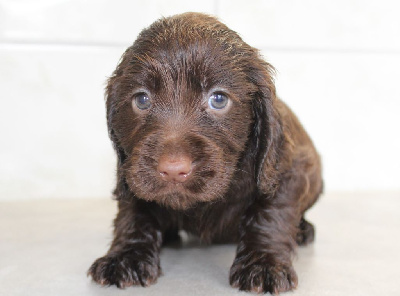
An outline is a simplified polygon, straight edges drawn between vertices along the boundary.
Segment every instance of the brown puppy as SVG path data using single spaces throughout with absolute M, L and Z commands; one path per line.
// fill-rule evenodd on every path
M 107 117 L 110 136 L 118 156 L 116 195 L 119 205 L 119 212 L 115 220 L 114 240 L 107 254 L 95 261 L 88 272 L 97 283 L 122 287 L 137 285 L 146 286 L 155 283 L 161 272 L 159 254 L 164 241 L 178 237 L 178 230 L 184 230 L 199 236 L 204 242 L 238 242 L 237 254 L 230 271 L 230 283 L 241 290 L 278 293 L 296 288 L 297 278 L 290 259 L 297 244 L 305 244 L 313 240 L 314 227 L 303 218 L 304 212 L 313 205 L 322 190 L 320 159 L 310 139 L 293 113 L 276 96 L 272 75 L 273 67 L 262 60 L 257 50 L 244 43 L 239 36 L 214 18 L 202 14 L 188 13 L 159 20 L 143 31 L 133 45 L 127 49 L 108 83 L 106 92 Z

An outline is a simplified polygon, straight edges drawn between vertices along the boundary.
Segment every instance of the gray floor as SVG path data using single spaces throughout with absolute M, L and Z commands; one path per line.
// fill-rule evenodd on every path
M 207 247 L 194 243 L 182 248 L 165 248 L 162 252 L 161 262 L 164 274 L 155 285 L 148 288 L 137 287 L 120 290 L 114 287 L 103 288 L 93 283 L 86 276 L 87 269 L 95 258 L 104 254 L 111 239 L 112 221 L 116 211 L 116 203 L 109 199 L 88 199 L 84 200 L 41 200 L 21 202 L 0 202 L 0 295 L 188 295 L 248 295 L 230 287 L 228 283 L 228 272 L 235 254 L 235 245 L 223 245 Z M 295 265 L 299 278 L 299 288 L 294 292 L 287 295 L 364 295 L 400 295 L 400 193 L 391 193 L 359 194 L 326 194 L 308 214 L 308 218 L 316 225 L 317 233 L 316 242 L 312 245 L 298 250 Z

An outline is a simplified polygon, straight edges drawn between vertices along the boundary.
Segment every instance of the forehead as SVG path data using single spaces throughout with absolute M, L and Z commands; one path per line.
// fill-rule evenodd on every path
M 138 83 L 154 91 L 165 90 L 169 88 L 180 89 L 186 89 L 202 91 L 206 91 L 215 87 L 230 88 L 234 88 L 235 84 L 243 83 L 244 75 L 242 71 L 235 64 L 235 60 L 226 55 L 222 50 L 211 43 L 203 42 L 177 42 L 172 40 L 168 43 L 161 44 L 136 52 L 132 57 L 131 64 L 134 68 L 134 80 Z

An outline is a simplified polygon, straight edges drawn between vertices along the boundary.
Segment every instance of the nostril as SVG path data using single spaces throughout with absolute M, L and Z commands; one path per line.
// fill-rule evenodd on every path
M 164 181 L 175 182 L 181 183 L 186 181 L 192 170 L 192 161 L 189 157 L 185 156 L 172 157 L 170 156 L 162 156 L 159 160 L 157 169 L 161 177 Z
M 164 171 L 161 171 L 159 172 L 162 177 L 167 177 L 168 176 L 168 172 Z

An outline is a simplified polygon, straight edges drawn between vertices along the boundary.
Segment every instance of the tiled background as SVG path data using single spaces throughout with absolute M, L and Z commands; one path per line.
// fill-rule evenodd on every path
M 278 69 L 276 82 L 279 95 L 292 107 L 306 127 L 323 157 L 326 191 L 400 190 L 400 158 L 400 115 L 400 3 L 396 0 L 341 0 L 331 1 L 309 0 L 254 0 L 245 2 L 236 0 L 204 0 L 200 1 L 174 0 L 167 1 L 157 0 L 138 1 L 110 0 L 0 0 L 0 134 L 0 199 L 101 197 L 110 195 L 114 181 L 115 159 L 106 131 L 103 91 L 105 81 L 115 67 L 124 49 L 132 43 L 141 29 L 160 17 L 187 11 L 200 11 L 216 15 L 237 32 L 250 44 L 261 49 L 266 59 Z

